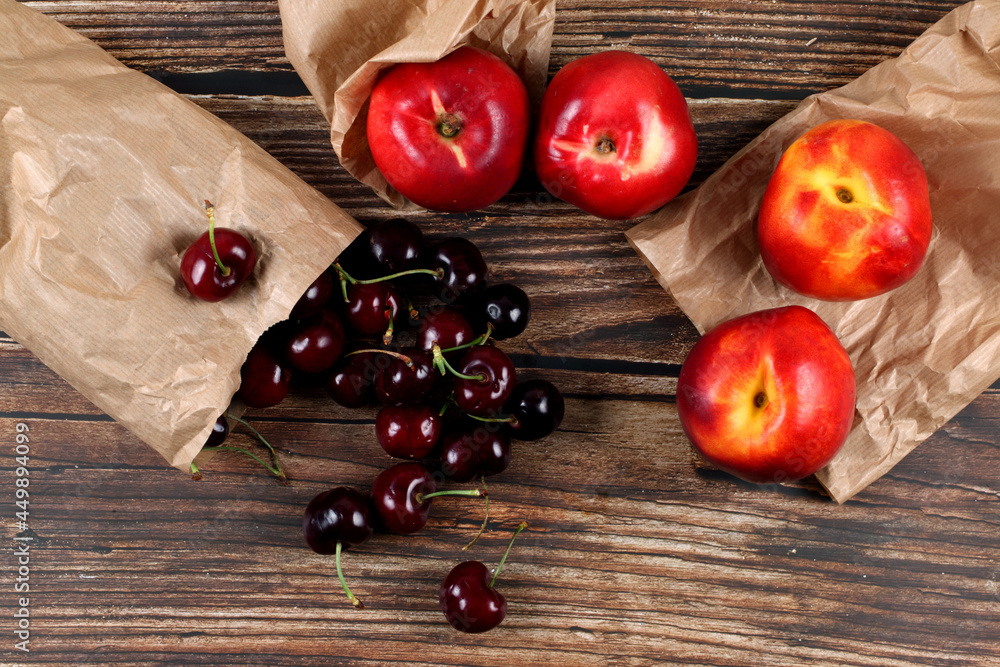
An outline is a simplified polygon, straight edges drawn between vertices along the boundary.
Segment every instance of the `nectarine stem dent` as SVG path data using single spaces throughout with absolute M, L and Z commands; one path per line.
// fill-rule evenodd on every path
M 765 190 L 758 219 L 757 234 L 762 260 L 769 273 L 779 283 L 805 296 L 835 301 L 871 298 L 901 286 L 917 274 L 925 258 L 932 233 L 932 224 L 927 178 L 919 159 L 897 136 L 873 124 L 855 120 L 835 120 L 814 127 L 791 144 L 781 158 Z
M 443 114 L 438 120 L 437 128 L 440 135 L 446 138 L 453 138 L 462 130 L 462 120 L 453 114 Z
M 595 148 L 596 152 L 603 154 L 615 153 L 615 144 L 611 139 L 605 136 L 602 136 L 597 144 Z
M 798 305 L 756 312 L 724 322 L 710 331 L 695 345 L 681 369 L 677 389 L 677 409 L 684 430 L 699 452 L 718 467 L 747 481 L 763 483 L 790 481 L 810 475 L 828 463 L 845 441 L 854 421 L 855 381 L 850 358 L 830 328 L 813 312 Z

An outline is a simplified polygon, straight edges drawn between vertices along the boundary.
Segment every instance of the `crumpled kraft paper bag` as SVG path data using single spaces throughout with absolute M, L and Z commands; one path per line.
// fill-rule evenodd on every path
M 915 40 L 898 58 L 883 62 L 844 87 L 809 97 L 744 148 L 699 187 L 627 232 L 627 237 L 657 278 L 702 333 L 726 319 L 761 309 L 799 303 L 814 310 L 834 329 L 854 362 L 858 391 L 855 424 L 843 449 L 817 476 L 835 500 L 842 503 L 882 475 L 995 381 L 1000 374 L 1000 1 L 977 0 L 957 8 Z M 895 133 L 919 155 L 929 179 L 934 231 L 924 267 L 907 285 L 880 297 L 849 303 L 830 303 L 799 296 L 774 282 L 763 265 L 757 248 L 755 224 L 763 192 L 783 151 L 808 128 L 837 117 L 871 121 Z
M 239 384 L 241 364 L 261 332 L 287 315 L 299 296 L 362 228 L 351 218 L 232 127 L 152 79 L 122 65 L 89 40 L 14 0 L 0 0 L 0 229 L 0 326 L 94 403 L 177 466 L 185 468 L 202 447 L 217 417 L 225 410 Z M 179 277 L 180 258 L 187 246 L 208 228 L 203 200 L 214 202 L 219 226 L 237 229 L 250 237 L 259 258 L 256 271 L 234 296 L 217 304 L 196 300 L 188 294 Z
M 313 95 L 324 116 L 331 122 L 331 142 L 344 168 L 395 207 L 406 210 L 420 209 L 390 186 L 375 165 L 366 140 L 367 102 L 381 70 L 402 62 L 434 62 L 464 44 L 489 51 L 509 64 L 524 80 L 533 99 L 539 101 L 546 83 L 555 12 L 555 0 L 340 0 L 279 0 L 286 55 Z

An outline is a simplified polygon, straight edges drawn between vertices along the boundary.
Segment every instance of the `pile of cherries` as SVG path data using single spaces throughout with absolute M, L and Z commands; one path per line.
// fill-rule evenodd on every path
M 340 565 L 341 549 L 366 542 L 375 530 L 408 535 L 424 527 L 433 497 L 449 495 L 486 497 L 486 488 L 437 491 L 439 481 L 465 482 L 502 472 L 511 463 L 511 438 L 534 441 L 554 431 L 563 419 L 564 405 L 558 389 L 546 380 L 517 381 L 514 363 L 493 343 L 519 335 L 529 323 L 530 303 L 522 289 L 510 284 L 487 285 L 488 268 L 476 245 L 458 236 L 427 243 L 417 225 L 396 218 L 367 228 L 304 293 L 287 319 L 267 331 L 250 352 L 242 369 L 238 398 L 253 409 L 279 404 L 288 394 L 293 375 L 321 382 L 335 402 L 352 409 L 382 403 L 375 420 L 376 440 L 391 457 L 412 460 L 388 467 L 374 481 L 370 495 L 342 486 L 317 495 L 305 510 L 303 529 L 308 545 L 319 554 L 335 554 L 338 577 L 350 601 L 361 606 L 344 581 Z M 502 620 L 506 607 L 503 598 L 469 561 L 461 575 L 452 572 L 442 587 L 441 606 L 453 627 L 470 632 L 489 630 Z M 228 428 L 224 416 L 208 445 L 220 449 Z M 283 478 L 274 450 L 269 447 L 273 466 L 256 459 Z

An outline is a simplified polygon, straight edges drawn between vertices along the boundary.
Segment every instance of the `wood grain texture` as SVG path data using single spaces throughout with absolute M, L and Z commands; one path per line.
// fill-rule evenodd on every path
M 14 537 L 14 424 L 31 428 L 32 653 L 14 652 L 11 624 L 0 635 L 0 664 L 72 665 L 582 665 L 1000 665 L 1000 484 L 1000 383 L 996 384 L 889 473 L 843 507 L 828 501 L 814 480 L 780 487 L 743 484 L 700 461 L 681 432 L 674 400 L 677 371 L 698 334 L 628 246 L 621 233 L 633 223 L 598 221 L 552 199 L 528 173 L 500 203 L 474 215 L 412 215 L 433 236 L 463 234 L 482 248 L 495 279 L 516 282 L 533 297 L 533 320 L 525 335 L 504 343 L 524 377 L 548 377 L 567 395 L 567 417 L 560 431 L 539 443 L 519 443 L 510 469 L 490 481 L 490 529 L 470 552 L 460 551 L 482 521 L 478 502 L 436 500 L 427 529 L 409 538 L 379 536 L 345 555 L 345 573 L 370 609 L 356 613 L 342 598 L 330 558 L 311 553 L 301 539 L 301 512 L 312 495 L 340 483 L 363 488 L 390 462 L 374 440 L 373 411 L 338 409 L 316 386 L 298 386 L 285 404 L 247 415 L 278 449 L 293 484 L 283 487 L 246 458 L 222 452 L 209 461 L 199 483 L 172 468 L 9 338 L 0 334 L 0 501 L 7 537 Z M 840 85 L 898 51 L 957 2 L 617 2 L 560 0 L 551 69 L 585 53 L 620 46 L 649 55 L 674 74 L 689 96 L 701 146 L 693 187 L 808 92 Z M 398 215 L 340 168 L 328 142 L 327 127 L 309 97 L 274 95 L 294 78 L 283 55 L 275 2 L 50 0 L 26 2 L 88 35 L 128 64 L 157 75 L 190 75 L 206 87 L 245 88 L 242 95 L 193 95 L 191 99 L 247 134 L 287 166 L 365 223 Z M 532 524 L 515 547 L 499 584 L 511 607 L 502 628 L 478 637 L 453 632 L 437 609 L 437 586 L 453 564 L 470 557 L 495 566 L 514 526 L 523 518 Z M 11 583 L 16 564 L 10 551 L 0 557 L 0 606 L 10 619 L 17 601 Z M 254 447 L 245 431 L 237 428 L 233 443 Z

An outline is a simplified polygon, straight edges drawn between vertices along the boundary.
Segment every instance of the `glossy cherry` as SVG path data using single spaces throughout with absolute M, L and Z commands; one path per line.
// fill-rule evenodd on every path
M 398 352 L 407 357 L 411 363 L 397 357 L 390 357 L 385 368 L 377 374 L 375 381 L 375 392 L 378 399 L 385 403 L 415 404 L 422 400 L 434 388 L 439 376 L 433 367 L 431 355 L 417 348 L 403 348 Z
M 375 279 L 385 272 L 372 255 L 370 246 L 371 232 L 370 228 L 362 231 L 342 252 L 334 262 L 340 266 L 353 277 L 357 279 Z M 334 275 L 335 281 L 340 277 Z
M 445 307 L 424 313 L 420 320 L 420 324 L 417 334 L 417 346 L 425 350 L 431 350 L 435 343 L 442 348 L 453 348 L 472 342 L 475 337 L 474 329 L 465 316 L 453 308 Z
M 423 234 L 419 227 L 409 221 L 401 219 L 392 219 L 377 224 L 369 228 L 369 246 L 372 257 L 380 266 L 384 274 L 392 274 L 415 268 L 419 260 L 423 241 Z
M 385 361 L 377 354 L 369 352 L 363 352 L 358 354 L 353 354 L 342 357 L 330 370 L 326 377 L 325 386 L 331 397 L 339 404 L 348 408 L 360 408 L 373 402 L 375 398 L 374 389 L 374 380 L 377 375 L 384 367 Z
M 487 287 L 480 298 L 477 315 L 483 329 L 489 324 L 492 328 L 492 338 L 499 340 L 509 339 L 520 335 L 526 328 L 530 319 L 530 301 L 525 292 L 515 285 L 509 284 L 498 284 Z
M 402 299 L 396 289 L 386 282 L 380 282 L 369 284 L 346 284 L 347 302 L 345 306 L 345 320 L 354 330 L 364 336 L 381 336 L 386 343 L 391 339 L 395 324 L 401 312 L 405 312 Z
M 317 553 L 326 555 L 335 553 L 337 573 L 342 586 L 350 601 L 358 608 L 364 608 L 359 600 L 351 593 L 344 580 L 340 564 L 340 554 L 343 547 L 362 544 L 373 535 L 372 508 L 369 497 L 359 491 L 345 487 L 338 487 L 319 494 L 308 504 L 303 517 L 303 533 L 308 546 Z
M 336 280 L 334 272 L 328 268 L 307 288 L 291 311 L 288 319 L 295 320 L 305 318 L 318 314 L 322 311 L 332 295 L 334 291 Z
M 205 443 L 204 447 L 216 447 L 222 445 L 228 437 L 230 430 L 228 421 L 224 415 L 220 415 L 217 419 L 213 426 L 213 429 Z
M 424 465 L 413 462 L 395 464 L 378 475 L 372 487 L 372 502 L 383 528 L 390 532 L 401 534 L 411 534 L 421 529 L 427 521 L 432 499 L 441 496 L 485 497 L 485 491 L 477 489 L 437 491 L 433 474 Z
M 472 242 L 460 237 L 450 237 L 442 240 L 430 247 L 428 254 L 427 267 L 432 270 L 440 270 L 442 274 L 438 281 L 442 288 L 442 299 L 449 302 L 473 295 L 486 286 L 488 272 L 487 266 L 479 250 Z
M 425 405 L 391 405 L 382 408 L 377 414 L 375 423 L 377 440 L 386 452 L 391 456 L 399 458 L 417 459 L 427 457 L 434 449 L 440 439 L 443 427 L 443 419 L 438 412 Z
M 251 350 L 241 369 L 241 384 L 237 396 L 247 405 L 254 408 L 264 408 L 277 405 L 288 395 L 291 373 L 282 360 L 272 352 L 267 343 L 266 337 L 262 337 Z
M 294 369 L 309 373 L 320 373 L 329 369 L 341 356 L 346 340 L 343 324 L 337 314 L 329 308 L 325 308 L 319 313 L 299 322 L 293 329 L 285 347 L 285 358 Z
M 480 416 L 489 416 L 499 411 L 504 405 L 510 395 L 516 381 L 515 368 L 509 357 L 497 348 L 486 345 L 471 347 L 465 354 L 457 369 L 463 377 L 458 377 L 455 382 L 454 399 L 456 404 L 469 415 Z
M 492 578 L 484 564 L 478 561 L 466 561 L 455 566 L 444 579 L 439 592 L 439 605 L 449 623 L 457 630 L 469 633 L 478 633 L 487 631 L 496 627 L 504 620 L 507 609 L 506 598 L 493 587 L 517 535 L 528 526 L 523 521 L 515 531 L 505 553 Z
M 507 403 L 506 410 L 513 418 L 509 425 L 513 437 L 523 440 L 537 440 L 550 434 L 562 423 L 565 410 L 564 401 L 558 389 L 550 382 L 536 378 L 516 385 Z
M 510 463 L 512 451 L 509 439 L 499 425 L 483 424 L 484 425 L 449 431 L 443 435 L 439 454 L 441 472 L 449 479 L 456 482 L 467 482 L 481 475 L 492 475 L 504 471 Z
M 180 268 L 181 276 L 189 292 L 195 297 L 205 301 L 216 302 L 229 297 L 252 274 L 256 261 L 256 256 L 250 241 L 240 233 L 227 228 L 215 228 L 214 209 L 206 200 L 206 211 L 209 217 L 209 230 L 198 237 L 183 255 Z

